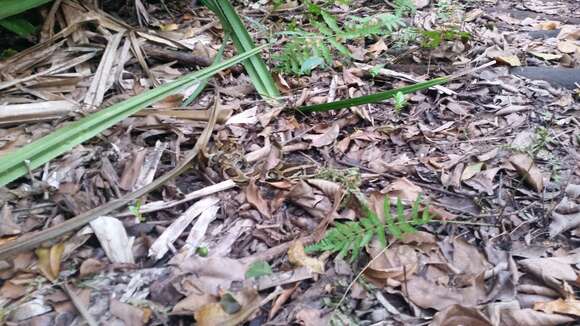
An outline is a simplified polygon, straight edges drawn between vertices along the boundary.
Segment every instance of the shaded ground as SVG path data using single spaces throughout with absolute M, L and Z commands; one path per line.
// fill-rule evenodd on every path
M 578 294 L 580 211 L 580 107 L 578 103 L 578 77 L 580 26 L 578 4 L 572 1 L 493 1 L 454 3 L 447 18 L 441 18 L 441 5 L 416 0 L 419 7 L 412 26 L 429 29 L 455 24 L 472 35 L 469 41 L 447 41 L 430 50 L 412 42 L 399 47 L 380 37 L 350 44 L 355 59 L 303 77 L 275 74 L 288 109 L 278 110 L 257 97 L 241 66 L 220 73 L 187 111 L 206 110 L 216 104 L 232 116 L 218 123 L 206 148 L 190 170 L 133 204 L 131 209 L 101 219 L 74 234 L 2 262 L 1 305 L 8 325 L 66 325 L 83 323 L 75 305 L 100 323 L 118 325 L 197 324 L 302 325 L 359 325 L 551 325 L 576 323 L 580 312 Z M 206 124 L 205 118 L 187 119 L 175 111 L 185 94 L 168 99 L 119 124 L 61 158 L 2 189 L 2 244 L 29 232 L 56 224 L 136 189 L 173 168 L 194 145 Z M 59 117 L 32 124 L 7 124 L 0 132 L 2 154 L 48 132 L 67 119 L 137 94 L 156 81 L 172 80 L 196 64 L 206 66 L 220 47 L 221 31 L 212 14 L 202 8 L 173 10 L 171 19 L 161 4 L 153 3 L 140 15 L 160 34 L 191 47 L 186 51 L 138 38 L 149 57 L 145 67 L 120 41 L 117 59 L 127 55 L 125 62 L 110 69 L 114 79 L 101 98 L 87 96 L 107 41 L 95 24 L 64 38 L 70 42 L 86 39 L 84 50 L 67 44 L 52 50 L 49 62 L 32 65 L 37 72 L 88 52 L 96 55 L 61 72 L 0 89 L 2 105 L 67 99 L 76 105 Z M 358 198 L 363 197 L 380 216 L 384 198 L 404 200 L 407 210 L 421 192 L 423 210 L 429 210 L 435 219 L 414 233 L 392 240 L 385 251 L 375 239 L 353 264 L 328 253 L 304 254 L 296 239 L 307 245 L 335 221 L 358 220 L 364 216 Z M 408 105 L 398 112 L 391 101 L 336 112 L 301 115 L 289 108 L 362 95 L 480 66 L 494 59 L 498 64 L 439 87 L 407 96 Z M 300 6 L 269 15 L 263 6 L 237 4 L 238 9 L 258 41 L 268 38 L 267 30 L 280 31 L 291 18 L 302 19 Z M 356 2 L 349 7 L 334 6 L 331 11 L 339 18 L 392 10 L 382 2 Z M 516 76 L 531 71 L 527 67 L 574 69 L 562 87 L 562 73 L 535 73 L 532 80 Z M 32 74 L 30 67 L 17 70 L 14 62 L 0 67 L 4 82 Z M 248 277 L 248 269 L 257 268 L 255 262 L 267 262 L 273 271 L 257 278 Z M 139 21 L 128 7 L 110 11 L 137 26 Z M 68 15 L 79 15 L 87 10 L 68 1 Z

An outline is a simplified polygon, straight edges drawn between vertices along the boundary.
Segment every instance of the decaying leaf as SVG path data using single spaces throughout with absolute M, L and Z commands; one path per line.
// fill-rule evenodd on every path
M 580 300 L 576 300 L 573 296 L 565 299 L 560 298 L 554 301 L 548 302 L 539 302 L 534 305 L 534 309 L 537 310 L 543 311 L 550 314 L 557 313 L 579 317 L 580 317 Z
M 262 196 L 260 191 L 256 185 L 254 179 L 251 179 L 246 189 L 245 193 L 248 202 L 253 206 L 264 216 L 268 218 L 272 218 L 268 203 Z
M 304 251 L 304 247 L 301 241 L 295 241 L 288 250 L 288 260 L 294 265 L 300 267 L 306 267 L 315 273 L 324 274 L 324 263 L 319 259 L 307 256 Z
M 535 165 L 533 159 L 529 155 L 521 153 L 513 155 L 509 160 L 518 172 L 531 187 L 536 191 L 541 192 L 544 187 L 544 183 L 543 176 L 540 171 L 538 167 Z

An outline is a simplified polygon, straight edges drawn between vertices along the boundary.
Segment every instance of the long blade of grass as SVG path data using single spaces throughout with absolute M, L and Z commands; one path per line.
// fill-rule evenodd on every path
M 169 95 L 174 94 L 190 86 L 194 83 L 209 77 L 218 72 L 242 61 L 256 54 L 266 46 L 262 46 L 248 51 L 216 65 L 188 74 L 175 81 L 145 92 L 67 125 L 36 141 L 19 149 L 9 153 L 0 158 L 0 186 L 4 186 L 17 178 L 27 174 L 30 170 L 41 166 L 50 160 L 70 150 L 77 145 L 93 137 L 129 116 Z
M 189 105 L 200 95 L 207 85 L 209 81 L 209 77 L 205 79 L 201 80 L 195 89 L 190 96 L 182 102 L 181 106 L 183 107 Z M 229 39 L 229 34 L 225 34 L 222 44 L 218 52 L 215 57 L 214 61 L 210 67 L 213 66 L 218 65 L 222 60 L 226 45 Z
M 0 20 L 0 26 L 6 29 L 11 32 L 16 34 L 21 37 L 25 38 L 29 36 L 35 32 L 36 28 L 29 22 L 23 18 L 19 17 L 10 17 Z
M 20 13 L 25 11 L 42 5 L 53 0 L 2 0 L 0 3 L 0 20 Z
M 320 104 L 303 107 L 297 109 L 300 113 L 322 112 L 334 110 L 338 110 L 355 106 L 373 103 L 377 103 L 394 97 L 399 92 L 407 94 L 430 88 L 434 86 L 446 83 L 450 80 L 448 77 L 440 77 L 423 82 L 399 88 L 386 91 L 344 100 L 337 101 L 329 103 Z
M 238 14 L 236 12 L 234 8 L 228 0 L 202 0 L 201 2 L 217 15 L 225 31 L 231 34 L 235 46 L 238 52 L 245 52 L 255 47 L 251 37 Z M 255 55 L 244 62 L 244 66 L 256 89 L 261 96 L 272 98 L 276 98 L 280 96 L 278 89 L 266 65 L 259 55 Z

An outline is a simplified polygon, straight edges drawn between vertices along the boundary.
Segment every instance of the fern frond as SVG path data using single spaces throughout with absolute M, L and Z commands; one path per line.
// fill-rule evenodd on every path
M 306 248 L 307 252 L 325 251 L 336 252 L 341 257 L 351 256 L 351 261 L 357 260 L 363 248 L 367 245 L 376 237 L 380 244 L 384 247 L 387 245 L 387 233 L 399 238 L 406 234 L 415 232 L 417 227 L 429 223 L 431 219 L 428 208 L 423 209 L 422 215 L 419 214 L 419 208 L 423 197 L 419 195 L 413 204 L 410 217 L 406 218 L 402 201 L 398 197 L 396 208 L 396 221 L 391 212 L 390 198 L 384 198 L 383 204 L 385 223 L 381 222 L 377 215 L 365 205 L 362 206 L 364 212 L 367 216 L 355 222 L 336 223 L 334 227 L 329 229 L 322 240 Z

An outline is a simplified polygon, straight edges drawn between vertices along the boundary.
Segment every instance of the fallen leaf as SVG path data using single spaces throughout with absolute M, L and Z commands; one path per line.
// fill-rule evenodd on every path
M 534 163 L 532 158 L 526 154 L 520 153 L 512 156 L 509 160 L 519 173 L 532 188 L 538 192 L 540 192 L 544 189 L 543 177 L 540 171 Z
M 312 146 L 317 147 L 321 147 L 326 146 L 334 142 L 338 136 L 340 129 L 339 125 L 335 123 L 322 134 L 314 135 L 306 135 L 302 137 L 305 139 L 310 139 Z
M 457 303 L 456 305 L 452 305 L 443 310 L 436 313 L 430 325 L 431 326 L 491 326 L 492 324 L 484 314 L 476 308 L 472 307 L 465 307 Z
M 427 280 L 420 276 L 412 278 L 403 287 L 409 300 L 421 308 L 431 308 L 441 310 L 453 305 L 459 304 L 466 307 L 472 307 L 476 306 L 484 301 L 486 297 L 486 290 L 483 281 L 483 274 L 476 278 L 470 286 L 459 288 L 442 286 Z
M 377 42 L 369 46 L 368 51 L 376 55 L 378 55 L 387 50 L 388 50 L 388 48 L 383 39 L 384 38 L 380 38 Z
M 466 167 L 463 171 L 462 175 L 461 176 L 461 180 L 463 181 L 471 178 L 481 171 L 482 167 L 483 167 L 484 163 L 480 162 L 472 164 L 471 164 Z
M 552 212 L 552 221 L 549 226 L 550 230 L 550 237 L 552 238 L 563 232 L 580 226 L 580 204 L 577 203 L 580 198 L 580 185 L 569 184 L 565 191 L 566 195 L 556 206 Z
M 560 298 L 556 300 L 548 302 L 539 302 L 533 305 L 534 310 L 538 310 L 543 311 L 550 314 L 557 313 L 576 316 L 580 318 L 580 300 L 576 300 L 573 296 L 565 299 Z
M 575 42 L 566 40 L 567 41 L 559 41 L 557 45 L 558 50 L 564 53 L 570 54 L 575 52 L 580 49 L 580 46 L 576 45 Z
M 19 299 L 25 295 L 27 291 L 24 287 L 17 284 L 15 284 L 11 281 L 6 281 L 2 286 L 0 289 L 0 297 L 8 299 L 13 300 Z
M 51 281 L 55 281 L 58 277 L 60 273 L 60 267 L 62 255 L 64 251 L 64 244 L 60 243 L 54 245 L 50 248 L 39 248 L 35 251 L 38 258 L 38 267 L 40 271 L 45 277 Z
M 249 265 L 249 267 L 245 274 L 246 279 L 247 278 L 257 278 L 261 276 L 268 275 L 272 274 L 272 269 L 270 265 L 266 262 L 262 261 L 257 261 L 253 263 Z
M 129 238 L 122 222 L 114 217 L 106 216 L 102 216 L 90 222 L 91 227 L 95 233 L 101 245 L 107 256 L 112 263 L 135 263 L 132 250 L 133 237 Z
M 194 314 L 197 324 L 195 325 L 206 326 L 212 326 L 216 325 L 225 326 L 232 326 L 244 324 L 245 321 L 253 315 L 256 310 L 260 308 L 261 298 L 255 289 L 249 288 L 243 288 L 239 293 L 227 293 L 223 296 L 230 296 L 236 303 L 239 308 L 235 313 L 229 314 L 224 309 L 223 302 L 217 303 L 210 303 L 205 305 L 196 311 Z
M 303 245 L 301 241 L 295 241 L 288 250 L 288 258 L 289 262 L 295 266 L 302 267 L 307 267 L 311 271 L 315 273 L 324 274 L 324 263 L 320 260 L 306 255 Z
M 529 53 L 537 57 L 548 61 L 553 60 L 557 60 L 561 58 L 562 56 L 561 54 L 557 54 L 545 53 L 534 51 L 529 51 Z
M 380 191 L 384 194 L 392 198 L 399 198 L 404 201 L 412 202 L 423 192 L 422 189 L 414 184 L 408 179 L 403 177 L 396 180 Z
M 89 275 L 95 274 L 103 270 L 106 266 L 104 263 L 96 259 L 92 258 L 88 258 L 82 262 L 80 267 L 79 270 L 79 276 L 81 277 L 85 277 Z
M 268 218 L 272 217 L 267 201 L 263 198 L 260 191 L 255 183 L 255 179 L 251 179 L 245 191 L 247 201 L 254 207 L 264 216 Z
M 501 168 L 492 168 L 478 173 L 474 176 L 468 180 L 465 180 L 464 183 L 481 193 L 485 193 L 489 195 L 493 195 L 496 185 L 494 185 L 494 179 L 500 169 Z
M 110 310 L 112 315 L 122 320 L 126 325 L 135 326 L 141 326 L 147 324 L 151 316 L 151 311 L 146 311 L 149 309 L 142 309 L 129 304 L 118 301 L 119 300 L 112 299 L 110 303 Z

